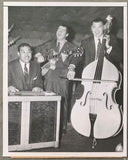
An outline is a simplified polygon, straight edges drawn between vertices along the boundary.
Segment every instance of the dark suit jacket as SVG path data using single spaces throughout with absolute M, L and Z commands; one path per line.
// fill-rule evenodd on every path
M 21 65 L 18 58 L 17 60 L 16 58 L 16 60 L 9 62 L 8 67 L 8 86 L 13 86 L 20 90 L 20 91 L 31 90 L 35 87 L 41 87 L 41 88 L 43 87 L 42 83 L 41 72 L 40 65 L 33 61 L 30 62 L 29 80 L 29 85 L 27 90 L 27 88 L 25 82 L 24 76 Z
M 56 39 L 52 40 L 51 40 L 46 43 L 40 45 L 35 47 L 34 50 L 35 54 L 39 52 L 44 56 L 45 59 L 48 55 L 51 56 L 52 56 L 53 52 L 52 53 L 52 49 L 56 51 L 57 51 L 56 40 Z M 75 51 L 77 48 L 78 47 L 73 44 L 67 41 L 64 45 L 60 51 L 60 53 L 64 52 L 64 51 L 66 52 L 71 51 Z M 82 57 L 76 57 L 73 55 L 70 56 L 66 59 L 64 63 L 68 66 L 70 65 L 68 64 L 72 64 L 76 65 L 80 62 L 81 58 Z M 74 54 L 76 53 L 74 52 L 73 52 Z
M 119 46 L 117 39 L 113 36 L 111 34 L 110 38 L 110 42 L 112 47 L 112 50 L 110 54 L 105 53 L 106 58 L 114 64 L 122 74 L 122 72 L 123 71 L 120 64 L 123 64 L 123 52 L 120 48 L 120 44 Z M 83 68 L 87 66 L 87 65 L 95 60 L 95 50 L 94 37 L 92 36 L 86 39 L 81 42 L 81 47 L 83 47 L 84 51 L 84 55 L 82 63 L 83 63 Z M 74 105 L 76 99 L 80 99 L 84 92 L 85 87 L 83 85 L 79 84 L 77 87 L 73 98 L 74 98 L 73 104 L 71 105 Z M 118 103 L 122 105 L 123 103 L 123 87 L 122 85 L 121 88 L 120 93 L 119 91 L 117 95 L 116 93 L 116 97 L 117 103 Z M 121 84 L 123 85 L 123 83 Z
M 45 76 L 45 89 L 49 91 L 53 91 L 59 93 L 61 96 L 66 97 L 67 97 L 68 93 L 68 82 L 70 82 L 66 79 L 60 77 L 62 76 L 66 78 L 66 77 L 68 70 L 68 66 L 71 64 L 77 65 L 79 62 L 81 58 L 73 55 L 68 56 L 66 60 L 63 63 L 62 58 L 60 53 L 63 53 L 64 51 L 68 53 L 68 51 L 73 51 L 78 47 L 73 44 L 67 41 L 62 48 L 59 53 L 60 55 L 57 62 L 56 63 L 56 68 L 55 70 L 51 70 L 51 68 Z M 50 51 L 53 49 L 56 51 L 57 51 L 56 42 L 56 40 L 52 40 L 47 43 L 40 45 L 36 47 L 35 48 L 35 53 L 36 53 L 40 52 L 45 58 L 47 55 L 51 55 L 54 53 Z
M 110 54 L 105 53 L 107 54 L 105 55 L 108 60 L 111 61 L 120 71 L 120 67 L 119 67 L 122 62 L 123 64 L 123 57 L 121 49 L 120 50 L 119 45 L 115 37 L 111 35 L 110 36 L 110 45 L 112 46 L 112 50 Z M 92 36 L 90 37 L 89 38 L 84 40 L 81 43 L 82 48 L 83 46 L 84 52 L 84 67 L 88 65 L 90 63 L 95 60 L 95 50 L 94 37 Z

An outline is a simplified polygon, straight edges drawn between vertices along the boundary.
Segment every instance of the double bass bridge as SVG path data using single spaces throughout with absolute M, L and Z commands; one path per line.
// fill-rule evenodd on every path
M 102 101 L 102 99 L 100 98 L 91 97 L 90 100 L 93 101 Z

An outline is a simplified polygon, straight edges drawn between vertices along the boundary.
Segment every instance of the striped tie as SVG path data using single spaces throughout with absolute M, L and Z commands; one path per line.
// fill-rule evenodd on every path
M 96 59 L 99 58 L 101 47 L 102 45 L 100 39 L 98 39 L 97 50 L 96 55 Z
M 29 84 L 29 74 L 26 62 L 24 65 L 24 72 L 25 84 L 26 86 L 25 87 L 27 91 L 29 87 L 28 88 Z

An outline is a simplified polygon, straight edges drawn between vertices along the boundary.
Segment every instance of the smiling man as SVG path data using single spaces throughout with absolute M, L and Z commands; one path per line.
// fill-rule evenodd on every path
M 100 18 L 95 18 L 91 23 L 91 30 L 92 34 L 90 37 L 83 40 L 82 39 L 81 46 L 84 50 L 84 57 L 83 59 L 85 70 L 91 62 L 95 62 L 93 64 L 95 63 L 101 53 L 101 51 L 100 50 L 102 45 L 103 39 L 106 39 L 105 44 L 105 49 L 104 53 L 106 58 L 117 67 L 120 72 L 123 69 L 119 66 L 123 66 L 122 60 L 122 52 L 119 46 L 120 46 L 118 42 L 116 37 L 110 32 L 110 35 L 105 35 L 104 32 L 104 26 L 105 28 L 104 21 Z M 122 133 L 121 131 L 118 135 L 110 137 L 104 140 L 102 138 L 98 141 L 97 146 L 95 151 L 104 151 L 104 146 L 113 150 L 120 151 L 122 150 Z M 84 94 L 86 89 L 86 84 L 84 87 L 81 83 L 80 85 L 78 85 L 76 90 L 75 93 L 75 98 L 73 99 L 80 99 L 83 95 Z M 122 105 L 122 101 L 119 101 L 123 99 L 122 96 L 123 96 L 122 91 L 116 95 L 116 97 L 117 102 Z M 90 101 L 91 102 L 88 102 L 90 109 L 94 105 L 96 109 L 96 106 L 101 103 L 96 103 L 96 100 L 94 104 Z M 92 84 L 92 88 L 91 92 L 95 92 L 92 95 L 94 94 L 95 96 L 99 94 L 99 92 L 98 92 L 93 88 L 95 88 Z M 93 72 L 93 69 L 94 69 L 92 65 L 92 69 L 90 66 L 90 72 L 88 72 L 91 76 L 90 77 L 94 74 L 91 75 L 91 68 Z M 110 69 L 108 64 L 108 72 L 106 69 L 106 73 L 108 74 Z M 98 112 L 97 113 L 95 109 L 95 114 L 94 114 L 95 116 Z M 101 92 L 103 88 L 101 86 Z M 93 108 L 91 112 L 92 114 L 93 112 Z M 91 119 L 94 120 L 94 117 Z M 84 95 L 85 97 L 87 96 L 85 95 Z M 77 121 L 79 121 L 78 118 Z M 84 76 L 86 75 L 81 75 Z M 108 90 L 109 92 L 109 87 Z M 97 143 L 92 143 L 95 144 Z
M 97 59 L 99 55 L 97 54 L 99 53 L 98 49 L 99 43 L 102 44 L 102 40 L 105 39 L 106 39 L 106 45 L 105 43 L 106 49 L 106 53 L 105 55 L 109 61 L 111 61 L 120 71 L 121 69 L 119 67 L 122 62 L 122 53 L 117 40 L 115 36 L 111 34 L 109 35 L 104 35 L 104 21 L 100 18 L 96 18 L 91 22 L 91 26 L 92 36 L 84 40 L 82 40 L 81 45 L 81 46 L 84 50 L 85 54 L 84 65 L 85 67 L 90 63 Z
M 9 61 L 8 68 L 8 93 L 10 94 L 14 94 L 15 92 L 22 91 L 31 91 L 38 92 L 42 91 L 42 82 L 41 73 L 41 69 L 39 64 L 33 61 L 31 61 L 32 57 L 32 49 L 30 45 L 26 43 L 23 43 L 18 46 L 18 59 L 14 60 L 10 62 Z
M 37 60 L 38 62 L 42 62 L 45 61 L 45 57 L 49 55 L 57 55 L 58 57 L 49 60 L 50 64 L 50 68 L 48 72 L 45 74 L 45 76 L 43 72 L 42 73 L 44 76 L 45 82 L 45 89 L 48 91 L 52 91 L 62 96 L 62 106 L 61 110 L 62 112 L 61 116 L 62 120 L 62 124 L 61 126 L 63 129 L 63 133 L 66 133 L 67 126 L 68 106 L 69 84 L 69 80 L 67 79 L 71 79 L 74 78 L 75 74 L 75 70 L 76 66 L 80 60 L 80 57 L 74 56 L 74 54 L 68 54 L 76 50 L 77 46 L 76 46 L 67 40 L 67 37 L 70 35 L 68 27 L 65 25 L 59 25 L 56 32 L 56 38 L 48 43 L 44 45 L 41 45 L 36 48 L 35 49 Z

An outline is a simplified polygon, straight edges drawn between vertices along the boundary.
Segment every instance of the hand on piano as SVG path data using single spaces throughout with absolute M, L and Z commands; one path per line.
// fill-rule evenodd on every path
M 19 92 L 19 91 L 16 87 L 12 86 L 9 86 L 8 89 L 8 93 L 9 95 L 13 95 L 17 92 Z

